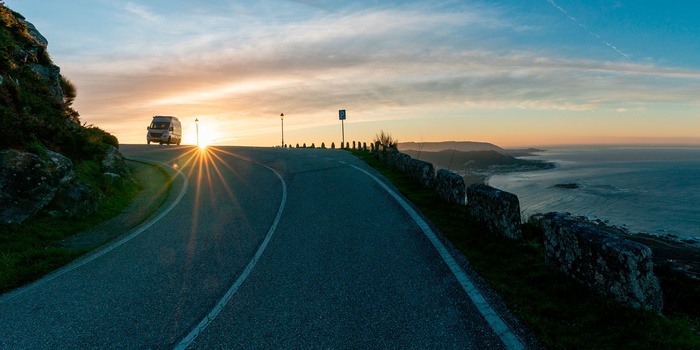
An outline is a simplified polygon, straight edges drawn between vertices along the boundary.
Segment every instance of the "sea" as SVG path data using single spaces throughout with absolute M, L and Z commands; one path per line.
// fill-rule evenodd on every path
M 486 182 L 491 186 L 518 195 L 524 219 L 535 213 L 567 212 L 626 229 L 633 233 L 644 233 L 661 236 L 677 236 L 682 239 L 700 239 L 700 148 L 682 147 L 580 147 L 551 149 L 520 158 L 546 161 L 556 163 L 556 168 L 547 170 L 511 173 L 489 177 Z

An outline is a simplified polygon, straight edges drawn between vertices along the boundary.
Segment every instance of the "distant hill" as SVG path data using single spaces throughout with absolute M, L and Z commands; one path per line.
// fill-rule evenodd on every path
M 493 144 L 485 142 L 459 141 L 445 141 L 441 142 L 400 142 L 397 148 L 402 151 L 412 150 L 430 152 L 438 152 L 446 150 L 453 150 L 465 152 L 480 151 L 494 151 L 503 154 L 508 153 L 502 148 Z
M 437 152 L 410 150 L 402 150 L 402 152 L 408 154 L 413 158 L 423 160 L 432 163 L 437 169 L 446 169 L 461 175 L 464 177 L 467 184 L 478 182 L 484 182 L 487 177 L 492 175 L 513 172 L 540 170 L 553 168 L 555 164 L 539 161 L 519 159 L 507 154 L 501 153 L 495 150 L 479 151 L 470 151 L 466 152 L 455 150 L 445 150 Z

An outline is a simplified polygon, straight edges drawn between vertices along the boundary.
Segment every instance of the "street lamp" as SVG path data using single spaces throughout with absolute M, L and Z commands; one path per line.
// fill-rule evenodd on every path
M 195 119 L 196 129 L 196 137 L 197 145 L 199 148 L 199 141 L 198 124 L 198 118 Z
M 282 141 L 281 145 L 284 149 L 284 114 L 282 113 L 280 115 L 281 121 L 281 125 L 282 137 L 281 139 Z

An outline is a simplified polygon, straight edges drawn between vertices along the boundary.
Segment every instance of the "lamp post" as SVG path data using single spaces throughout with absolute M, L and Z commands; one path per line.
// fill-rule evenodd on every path
M 199 148 L 199 141 L 198 124 L 198 118 L 195 119 L 196 129 L 196 137 L 197 145 Z
M 281 142 L 282 140 L 281 147 L 285 148 L 284 147 L 284 114 L 282 113 L 280 114 L 281 122 L 281 132 L 282 130 L 281 137 Z

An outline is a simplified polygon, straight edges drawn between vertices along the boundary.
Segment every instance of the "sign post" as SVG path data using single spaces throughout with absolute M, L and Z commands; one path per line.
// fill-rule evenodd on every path
M 343 146 L 345 144 L 344 137 L 344 121 L 346 118 L 346 110 L 339 110 L 339 119 L 341 120 L 342 136 L 342 142 Z

